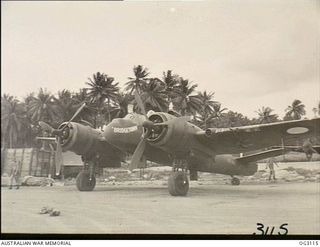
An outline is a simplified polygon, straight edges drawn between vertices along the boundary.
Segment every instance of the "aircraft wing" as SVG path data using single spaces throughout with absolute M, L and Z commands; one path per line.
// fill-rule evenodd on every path
M 302 146 L 285 146 L 283 147 L 291 151 L 298 152 L 305 152 L 305 149 L 304 151 Z M 315 152 L 320 154 L 320 145 L 314 145 L 316 146 L 312 146 L 312 150 L 315 154 Z M 281 146 L 273 146 L 272 149 L 276 149 L 281 148 Z
M 259 160 L 261 160 L 272 157 L 281 155 L 288 151 L 287 149 L 283 148 L 277 148 L 279 149 L 274 149 L 260 152 L 248 155 L 241 157 L 236 158 L 235 160 L 241 163 L 247 164 L 250 162 L 255 162 Z
M 320 135 L 320 118 L 308 120 L 298 120 L 256 125 L 236 127 L 226 128 L 210 128 L 204 131 L 200 131 L 196 133 L 197 140 L 203 144 L 213 152 L 216 154 L 222 154 L 229 153 L 233 154 L 252 151 L 274 146 L 279 146 L 298 145 L 297 141 Z

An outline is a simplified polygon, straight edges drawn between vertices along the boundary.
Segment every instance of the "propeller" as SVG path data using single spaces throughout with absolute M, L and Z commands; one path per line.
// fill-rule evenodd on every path
M 73 121 L 84 108 L 85 106 L 86 108 L 86 103 L 83 103 L 78 109 L 67 123 L 60 131 L 62 132 L 69 124 L 69 123 Z
M 56 141 L 57 145 L 55 155 L 55 166 L 56 170 L 55 168 L 56 175 L 59 175 L 60 173 L 61 168 L 63 164 L 63 158 L 62 154 L 61 139 L 60 141 L 61 137 L 59 136 L 58 135 Z
M 129 165 L 129 170 L 131 171 L 137 168 L 143 155 L 146 145 L 146 140 L 148 136 L 149 129 L 152 128 L 152 127 L 154 123 L 148 119 L 144 105 L 140 96 L 136 89 L 134 93 L 135 99 L 135 100 L 142 113 L 145 117 L 147 119 L 143 122 L 142 126 L 144 127 L 140 142 L 138 144 L 132 156 L 131 161 Z
M 132 157 L 131 161 L 129 165 L 129 170 L 131 171 L 137 168 L 143 155 L 146 145 L 146 135 L 142 135 L 141 140 L 135 150 Z
M 137 103 L 143 115 L 147 118 L 147 116 L 145 108 L 141 98 L 136 89 L 134 93 L 136 103 Z
M 49 132 L 51 134 L 55 135 L 56 139 L 56 143 L 57 145 L 55 155 L 55 167 L 56 175 L 59 175 L 60 173 L 61 168 L 63 164 L 63 160 L 61 142 L 61 137 L 64 130 L 69 124 L 71 122 L 75 119 L 84 108 L 86 105 L 86 103 L 83 103 L 78 109 L 67 123 L 60 129 L 54 129 L 53 127 L 46 123 L 42 121 L 39 121 L 39 124 L 41 128 L 45 131 Z
M 166 126 L 179 122 L 186 122 L 191 120 L 191 116 L 176 117 L 178 118 L 171 119 L 165 122 L 159 123 L 155 123 L 149 120 L 143 103 L 140 96 L 136 90 L 134 94 L 136 102 L 141 111 L 146 118 L 146 120 L 142 123 L 143 129 L 143 131 L 140 142 L 138 144 L 132 156 L 131 162 L 130 162 L 129 166 L 129 170 L 131 171 L 137 168 L 139 163 L 140 163 L 142 157 L 146 146 L 147 139 L 150 134 L 152 129 L 157 126 Z

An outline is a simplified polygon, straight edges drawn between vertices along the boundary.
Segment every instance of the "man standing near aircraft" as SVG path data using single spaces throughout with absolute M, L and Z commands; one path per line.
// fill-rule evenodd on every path
M 20 160 L 17 164 L 16 160 L 14 160 L 11 170 L 10 175 L 10 180 L 9 189 L 12 189 L 13 185 L 13 180 L 15 180 L 16 189 L 19 189 L 20 183 L 21 167 L 21 162 Z
M 273 180 L 276 180 L 274 167 L 274 163 L 277 167 L 279 167 L 274 158 L 272 157 L 268 159 L 266 169 L 269 168 L 270 173 L 269 176 L 268 180 L 272 180 L 271 179 L 272 176 Z

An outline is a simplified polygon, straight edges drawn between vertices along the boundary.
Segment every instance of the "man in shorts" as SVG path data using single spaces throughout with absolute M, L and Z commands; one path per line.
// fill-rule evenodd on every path
M 19 189 L 20 184 L 21 168 L 21 161 L 18 162 L 17 163 L 15 159 L 14 161 L 11 168 L 10 175 L 10 180 L 9 189 L 12 189 L 13 187 L 14 182 L 16 186 L 16 189 Z
M 276 181 L 274 166 L 275 164 L 278 168 L 279 167 L 274 158 L 272 156 L 269 160 L 268 158 L 266 169 L 269 168 L 270 173 L 269 175 L 269 179 L 267 180 L 271 180 L 272 177 L 274 181 L 275 179 Z

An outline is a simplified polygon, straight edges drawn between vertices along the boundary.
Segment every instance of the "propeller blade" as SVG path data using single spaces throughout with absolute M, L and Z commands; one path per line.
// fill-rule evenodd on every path
M 137 168 L 140 161 L 144 152 L 146 144 L 146 139 L 144 138 L 142 138 L 137 147 L 132 157 L 131 161 L 129 165 L 129 170 L 131 171 Z
M 154 123 L 153 122 L 149 120 L 145 120 L 142 124 L 143 127 L 148 129 L 153 127 L 154 125 Z
M 75 119 L 77 115 L 83 110 L 86 105 L 86 103 L 83 103 L 80 107 L 75 113 L 69 121 L 69 123 L 73 121 L 74 119 L 74 117 Z
M 134 93 L 135 99 L 143 115 L 147 117 L 145 108 L 141 98 L 136 89 Z
M 71 118 L 65 126 L 64 124 L 64 127 L 60 130 L 58 131 L 62 132 L 69 124 L 69 123 L 73 121 L 84 108 L 85 106 L 86 108 L 86 103 L 83 103 Z
M 39 124 L 42 129 L 49 132 L 50 133 L 52 133 L 54 130 L 55 129 L 48 124 L 42 121 L 39 121 Z
M 55 155 L 55 162 L 56 168 L 55 166 L 56 170 L 55 168 L 56 175 L 59 175 L 60 173 L 61 168 L 63 164 L 62 149 L 60 142 L 60 136 L 57 136 L 57 145 Z
M 83 119 L 81 119 L 80 122 L 82 122 L 87 125 L 91 127 L 92 128 L 94 128 L 92 124 L 89 122 Z
M 154 123 L 153 126 L 166 126 L 174 123 L 181 122 L 187 122 L 191 120 L 193 118 L 190 116 L 181 116 L 183 117 L 179 117 L 171 119 L 165 122 L 159 123 Z

